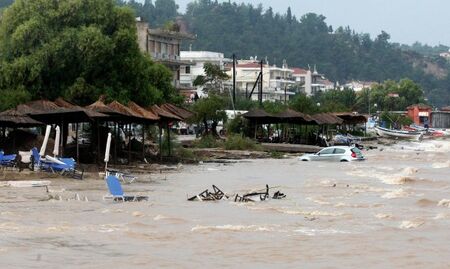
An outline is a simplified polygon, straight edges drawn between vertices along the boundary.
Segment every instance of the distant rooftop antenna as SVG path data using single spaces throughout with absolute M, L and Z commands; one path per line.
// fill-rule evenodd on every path
M 189 50 L 192 51 L 192 42 L 189 46 Z
M 283 60 L 283 65 L 281 66 L 285 69 L 286 68 L 288 68 L 286 59 Z

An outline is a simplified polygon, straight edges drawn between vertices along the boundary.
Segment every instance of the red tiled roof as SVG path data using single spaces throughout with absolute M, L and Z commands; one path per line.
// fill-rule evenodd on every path
M 244 64 L 240 64 L 236 65 L 236 67 L 245 68 L 260 68 L 260 63 L 246 63 Z M 265 67 L 267 66 L 263 64 L 263 67 Z
M 293 72 L 294 75 L 305 74 L 307 73 L 307 70 L 300 68 L 292 68 Z

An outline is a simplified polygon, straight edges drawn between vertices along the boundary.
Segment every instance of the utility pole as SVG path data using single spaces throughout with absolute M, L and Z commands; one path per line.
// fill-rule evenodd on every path
M 262 107 L 263 91 L 263 62 L 261 59 L 260 64 L 260 84 L 259 95 L 259 99 L 258 97 L 259 101 L 260 107 Z
M 232 96 L 233 102 L 234 105 L 236 101 L 236 77 L 235 79 L 236 75 L 236 57 L 234 53 L 233 55 L 233 94 Z

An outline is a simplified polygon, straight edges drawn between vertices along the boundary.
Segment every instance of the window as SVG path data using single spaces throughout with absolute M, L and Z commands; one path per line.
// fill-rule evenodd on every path
M 186 74 L 190 74 L 191 70 L 190 71 L 190 66 L 186 66 L 185 68 L 185 72 Z
M 319 152 L 321 155 L 324 154 L 332 154 L 334 150 L 334 148 L 328 148 L 324 149 Z
M 345 149 L 342 149 L 339 148 L 335 149 L 335 150 L 333 154 L 344 154 L 345 153 Z

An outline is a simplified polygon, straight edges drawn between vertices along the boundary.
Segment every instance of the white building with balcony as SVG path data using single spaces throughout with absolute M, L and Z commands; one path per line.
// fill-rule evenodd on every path
M 288 68 L 287 64 L 285 62 L 282 67 L 272 66 L 266 63 L 264 63 L 262 67 L 263 79 L 263 88 L 262 97 L 263 101 L 269 100 L 270 101 L 287 101 L 292 96 L 296 94 L 291 90 L 295 83 L 293 76 L 293 70 Z M 248 60 L 238 60 L 238 64 L 236 66 L 236 87 L 238 91 L 248 97 L 251 93 L 251 100 L 258 100 L 258 91 L 259 87 L 255 84 L 261 71 L 261 63 L 254 59 Z M 233 75 L 231 69 L 229 73 L 231 80 Z M 253 94 L 252 92 L 253 86 L 254 87 Z
M 144 22 L 137 19 L 136 23 L 138 38 L 138 43 L 140 50 L 150 55 L 152 59 L 156 62 L 163 64 L 171 70 L 173 74 L 173 79 L 172 83 L 176 88 L 180 89 L 180 72 L 181 66 L 189 65 L 191 63 L 182 61 L 180 57 L 180 48 L 183 40 L 192 40 L 196 38 L 192 35 L 187 33 L 162 29 L 151 29 L 146 21 Z
M 201 96 L 205 93 L 202 92 L 203 87 L 194 87 L 193 83 L 195 79 L 199 76 L 205 76 L 204 67 L 205 63 L 209 63 L 220 66 L 221 70 L 227 71 L 225 65 L 232 63 L 232 59 L 225 58 L 223 53 L 206 51 L 180 51 L 180 59 L 184 62 L 191 63 L 188 65 L 181 66 L 180 71 L 180 86 L 188 88 L 196 88 L 199 96 Z
M 314 67 L 314 71 L 304 69 L 300 68 L 293 68 L 293 76 L 296 83 L 303 93 L 304 93 L 308 96 L 314 95 L 321 91 L 326 91 L 334 88 L 334 83 L 333 83 L 326 79 L 324 75 L 318 73 L 316 67 Z

